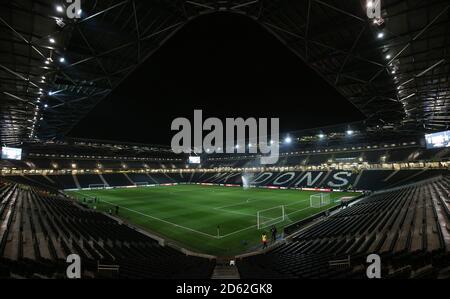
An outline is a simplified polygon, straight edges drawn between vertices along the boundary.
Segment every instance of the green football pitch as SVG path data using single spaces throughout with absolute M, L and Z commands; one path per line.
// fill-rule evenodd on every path
M 320 207 L 310 207 L 310 195 L 318 193 L 308 191 L 253 188 L 245 190 L 240 187 L 230 187 L 195 185 L 178 185 L 171 186 L 105 189 L 71 191 L 67 191 L 67 194 L 80 200 L 86 198 L 89 205 L 99 210 L 107 212 L 115 210 L 115 206 L 119 206 L 119 217 L 128 223 L 146 230 L 186 249 L 202 253 L 226 256 L 239 254 L 258 248 L 261 232 L 266 231 L 269 236 L 270 225 L 275 224 L 279 234 L 285 226 L 338 204 L 340 198 L 356 196 L 358 194 L 345 192 L 330 192 L 330 204 Z M 97 197 L 97 204 L 90 202 L 91 197 Z M 260 228 L 258 228 L 258 211 Z

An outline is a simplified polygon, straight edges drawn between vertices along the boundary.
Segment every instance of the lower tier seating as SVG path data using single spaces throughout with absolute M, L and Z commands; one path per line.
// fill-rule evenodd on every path
M 260 278 L 259 274 L 264 273 L 262 278 L 281 278 L 288 277 L 311 278 L 365 278 L 365 259 L 370 254 L 375 253 L 381 256 L 384 276 L 429 277 L 436 277 L 441 269 L 450 266 L 450 203 L 449 192 L 450 175 L 442 178 L 375 193 L 299 232 L 289 241 L 266 253 L 242 259 L 238 262 L 241 278 Z M 338 260 L 340 267 L 332 267 Z
M 123 278 L 191 278 L 204 279 L 210 277 L 214 266 L 214 262 L 204 258 L 188 256 L 168 247 L 164 247 L 151 238 L 101 213 L 82 207 L 68 199 L 14 184 L 7 184 L 0 187 L 1 202 L 0 211 L 0 277 L 63 277 L 67 265 L 65 261 L 69 254 L 75 253 L 81 256 L 84 275 L 88 277 L 102 277 L 103 273 L 97 269 L 99 264 L 119 266 L 119 272 L 113 275 Z

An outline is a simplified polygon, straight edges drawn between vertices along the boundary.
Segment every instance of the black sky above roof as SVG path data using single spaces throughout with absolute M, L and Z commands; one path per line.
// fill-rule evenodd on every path
M 151 57 L 72 129 L 68 136 L 74 137 L 169 145 L 174 132 L 170 130 L 171 121 L 177 117 L 185 117 L 193 120 L 193 109 L 202 109 L 205 117 L 232 118 L 241 117 L 279 117 L 281 133 L 341 123 L 363 120 L 364 116 L 350 103 L 300 59 L 263 28 L 251 20 L 243 16 L 221 13 L 198 17 L 192 21 L 171 38 Z

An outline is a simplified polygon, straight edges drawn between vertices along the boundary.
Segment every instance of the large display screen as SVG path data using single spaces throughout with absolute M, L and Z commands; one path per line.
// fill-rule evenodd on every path
M 427 148 L 430 149 L 437 148 L 450 147 L 450 131 L 444 131 L 442 132 L 434 133 L 425 135 L 426 145 Z
M 192 164 L 200 164 L 200 156 L 190 156 L 189 159 L 189 163 Z
M 21 160 L 22 156 L 22 149 L 19 148 L 3 147 L 1 149 L 1 159 L 10 160 Z

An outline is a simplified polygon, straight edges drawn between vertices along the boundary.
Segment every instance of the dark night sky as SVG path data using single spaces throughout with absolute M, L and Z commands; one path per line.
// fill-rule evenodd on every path
M 227 117 L 276 117 L 280 118 L 281 133 L 334 124 L 362 120 L 363 116 L 359 111 L 266 30 L 246 17 L 226 14 L 214 14 L 196 19 L 178 32 L 115 90 L 89 113 L 70 133 L 69 137 L 75 137 L 158 144 L 169 144 L 174 133 L 170 129 L 171 121 L 177 117 L 185 117 L 193 120 L 193 109 L 202 109 L 205 117 L 217 117 L 223 119 Z

